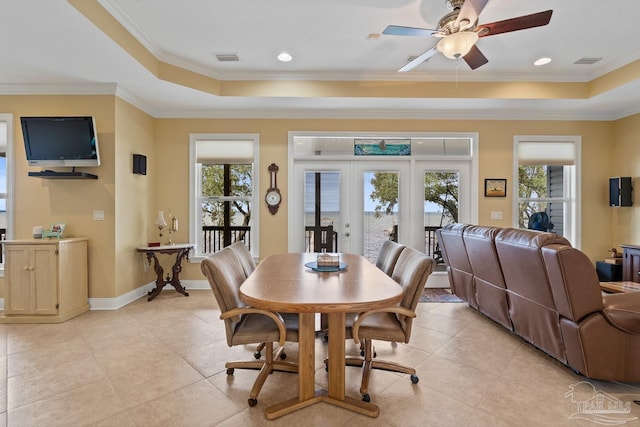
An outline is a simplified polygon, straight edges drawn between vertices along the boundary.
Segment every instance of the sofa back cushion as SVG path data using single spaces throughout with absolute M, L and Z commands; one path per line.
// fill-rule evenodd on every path
M 469 226 L 466 224 L 454 223 L 446 225 L 437 231 L 438 243 L 445 259 L 450 282 L 450 286 L 453 293 L 467 302 L 472 308 L 478 308 L 475 292 L 475 286 L 473 280 L 473 272 L 467 254 L 466 248 L 463 239 L 463 231 Z
M 567 362 L 560 327 L 560 316 L 556 308 L 554 299 L 542 254 L 541 248 L 547 245 L 556 244 L 570 245 L 566 239 L 555 234 L 521 229 L 503 229 L 496 235 L 496 247 L 503 272 L 508 294 L 510 307 L 510 315 L 515 332 L 562 362 Z
M 476 297 L 478 305 L 478 310 L 490 318 L 511 330 L 512 326 L 510 321 L 506 286 L 495 246 L 495 238 L 500 229 L 495 227 L 479 226 L 470 226 L 464 229 L 463 238 L 471 268 L 473 272 Z
M 591 261 L 583 252 L 570 246 L 559 244 L 552 244 L 541 248 L 549 277 L 556 308 L 563 317 L 577 322 L 589 314 L 602 309 L 603 305 L 602 293 L 600 289 L 598 277 Z

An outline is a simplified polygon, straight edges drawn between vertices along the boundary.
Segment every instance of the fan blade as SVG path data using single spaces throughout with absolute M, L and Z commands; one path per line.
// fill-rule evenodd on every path
M 456 20 L 456 24 L 460 25 L 462 20 L 469 22 L 463 26 L 462 30 L 470 27 L 477 22 L 478 17 L 488 2 L 488 0 L 465 0 L 465 1 Z
M 405 72 L 411 70 L 432 56 L 437 52 L 437 48 L 435 45 L 434 47 L 426 51 L 411 61 L 406 64 L 397 71 L 401 72 Z
M 490 36 L 503 33 L 516 31 L 531 28 L 547 25 L 550 21 L 553 10 L 548 10 L 546 11 L 532 14 L 486 24 L 479 25 L 476 31 L 480 37 Z
M 431 36 L 437 32 L 437 30 L 426 29 L 410 27 L 398 26 L 394 25 L 390 25 L 381 33 L 387 35 L 412 36 L 427 37 Z
M 487 63 L 488 63 L 488 60 L 475 44 L 471 49 L 463 58 L 472 70 L 474 70 Z

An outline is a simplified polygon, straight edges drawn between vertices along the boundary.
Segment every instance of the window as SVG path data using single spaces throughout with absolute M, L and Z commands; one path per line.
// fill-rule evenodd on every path
M 195 258 L 207 256 L 237 241 L 243 241 L 255 256 L 257 245 L 256 218 L 252 216 L 258 185 L 254 172 L 258 145 L 258 137 L 253 135 L 233 135 L 197 134 L 190 137 L 190 208 L 190 236 L 192 241 L 196 243 Z
M 12 137 L 13 133 L 12 129 L 13 117 L 11 114 L 0 114 L 0 239 L 4 240 L 12 237 L 13 208 L 12 203 L 13 196 L 12 181 L 12 149 L 13 141 Z M 4 269 L 4 254 L 0 251 L 0 271 L 3 275 Z M 4 251 L 4 245 L 1 250 Z
M 579 192 L 580 152 L 580 137 L 557 137 L 517 136 L 514 140 L 514 149 L 515 167 L 514 176 L 516 200 L 514 224 L 521 228 L 530 228 L 554 232 L 567 238 L 575 247 L 579 246 L 580 239 L 579 230 L 579 201 L 576 196 Z

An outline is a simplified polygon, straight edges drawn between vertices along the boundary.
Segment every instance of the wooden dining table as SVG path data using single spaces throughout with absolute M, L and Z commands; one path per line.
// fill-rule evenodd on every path
M 379 416 L 379 409 L 376 404 L 345 396 L 345 342 L 346 334 L 345 323 L 346 313 L 367 311 L 396 305 L 402 298 L 402 287 L 365 258 L 354 254 L 340 254 L 340 261 L 346 265 L 345 270 L 319 273 L 304 265 L 317 260 L 317 254 L 301 253 L 275 254 L 264 259 L 240 287 L 240 297 L 242 301 L 254 307 L 280 312 L 299 313 L 299 350 L 298 397 L 265 408 L 266 419 L 274 419 L 319 402 L 325 402 L 372 417 Z M 315 389 L 315 313 L 326 313 L 328 318 L 328 390 Z

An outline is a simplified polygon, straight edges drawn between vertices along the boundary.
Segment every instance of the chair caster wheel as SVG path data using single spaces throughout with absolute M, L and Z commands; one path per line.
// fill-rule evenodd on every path
M 362 401 L 366 402 L 370 402 L 370 396 L 369 394 L 365 394 L 363 395 L 362 396 Z
M 411 375 L 410 379 L 413 384 L 417 384 L 419 381 L 419 380 L 418 376 L 414 374 L 415 375 Z
M 373 352 L 373 358 L 376 358 L 377 357 L 377 353 L 375 352 Z
M 285 360 L 287 356 L 286 353 L 281 353 L 280 355 L 280 359 L 283 360 Z
M 360 351 L 360 356 L 363 357 L 364 357 L 365 353 L 365 351 L 363 350 Z
M 324 334 L 323 339 L 324 342 L 328 342 L 328 334 Z
M 257 399 L 249 398 L 248 401 L 248 405 L 251 407 L 255 406 L 257 403 Z
M 229 376 L 234 374 L 234 368 L 228 368 L 226 371 L 227 375 L 229 375 Z
M 256 359 L 260 359 L 261 357 L 261 353 L 259 352 L 255 352 L 254 354 L 254 358 Z

